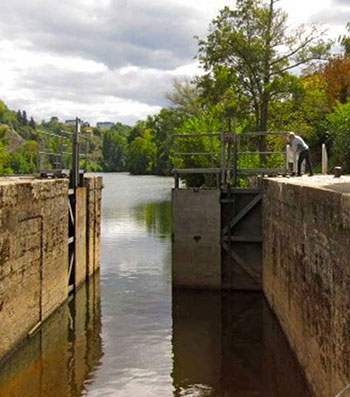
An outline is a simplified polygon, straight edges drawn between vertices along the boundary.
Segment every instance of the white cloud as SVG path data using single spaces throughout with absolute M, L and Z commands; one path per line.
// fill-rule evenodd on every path
M 198 48 L 193 35 L 205 36 L 210 22 L 224 5 L 234 6 L 234 1 L 212 0 L 201 2 L 197 0 L 83 0 L 38 0 L 34 1 L 12 0 L 2 4 L 2 14 L 7 16 L 0 20 L 0 50 L 2 55 L 0 61 L 0 87 L 1 97 L 12 109 L 24 109 L 38 120 L 55 115 L 64 118 L 79 116 L 92 122 L 99 120 L 109 120 L 133 123 L 137 120 L 157 111 L 166 104 L 164 93 L 170 90 L 175 76 L 192 76 L 198 72 L 198 63 L 193 58 Z M 344 31 L 344 23 L 350 19 L 350 10 L 345 0 L 281 0 L 280 4 L 290 15 L 292 24 L 309 23 L 314 20 L 327 22 L 334 36 Z

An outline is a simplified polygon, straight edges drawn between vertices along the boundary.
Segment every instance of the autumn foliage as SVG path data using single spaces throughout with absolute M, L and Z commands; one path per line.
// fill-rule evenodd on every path
M 345 55 L 333 57 L 325 65 L 321 67 L 320 74 L 326 85 L 325 88 L 329 99 L 330 105 L 334 106 L 337 101 L 343 104 L 345 104 L 350 96 L 350 57 Z

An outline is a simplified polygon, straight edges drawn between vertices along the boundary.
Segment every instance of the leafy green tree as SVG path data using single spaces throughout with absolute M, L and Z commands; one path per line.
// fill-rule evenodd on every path
M 31 117 L 29 122 L 29 126 L 33 129 L 35 130 L 36 128 L 36 124 L 33 118 L 34 117 Z
M 182 124 L 186 117 L 182 110 L 176 108 L 166 109 L 164 108 L 157 114 L 153 116 L 149 116 L 146 122 L 146 126 L 151 130 L 151 134 L 152 140 L 155 144 L 156 148 L 156 155 L 154 167 L 154 173 L 158 175 L 169 175 L 172 168 L 173 168 L 172 157 L 171 158 L 173 140 L 172 136 L 175 132 Z
M 22 123 L 25 127 L 26 126 L 28 125 L 28 121 L 26 111 L 23 111 L 22 114 Z
M 221 146 L 219 137 L 203 137 L 195 135 L 206 133 L 219 133 L 222 129 L 222 124 L 215 107 L 202 112 L 197 116 L 193 116 L 184 120 L 181 126 L 177 130 L 178 133 L 186 135 L 194 135 L 194 137 L 184 138 L 177 138 L 174 144 L 174 149 L 175 153 L 182 153 L 179 155 L 175 155 L 173 160 L 175 168 L 215 168 L 220 166 L 220 154 Z M 186 183 L 191 186 L 212 185 L 214 182 L 212 176 L 196 175 L 185 176 Z M 205 153 L 199 155 L 194 153 Z
M 155 144 L 152 139 L 151 130 L 145 129 L 140 136 L 139 136 L 132 141 L 129 146 L 127 162 L 129 172 L 133 174 L 150 174 L 154 173 L 154 169 L 157 149 Z
M 204 40 L 199 40 L 199 59 L 206 72 L 213 75 L 214 68 L 220 65 L 230 69 L 237 80 L 237 87 L 240 91 L 240 96 L 247 98 L 249 102 L 249 111 L 253 114 L 255 123 L 254 129 L 258 131 L 268 131 L 270 104 L 274 98 L 288 95 L 288 71 L 322 58 L 328 53 L 331 43 L 323 41 L 324 33 L 317 25 L 308 29 L 301 27 L 293 33 L 289 33 L 287 23 L 287 14 L 276 6 L 277 0 L 237 0 L 236 8 L 232 10 L 228 7 L 221 10 L 219 16 L 213 20 L 208 37 Z M 287 49 L 282 53 L 278 49 L 282 47 Z
M 342 104 L 338 103 L 333 112 L 327 117 L 329 133 L 331 140 L 332 145 L 331 150 L 331 164 L 336 165 L 340 165 L 346 173 L 350 173 L 350 103 Z
M 128 136 L 128 142 L 130 143 L 138 137 L 142 136 L 144 129 L 145 131 L 146 126 L 146 122 L 142 120 L 139 120 L 136 124 L 131 130 L 129 135 Z
M 23 145 L 14 150 L 10 155 L 10 160 L 9 162 L 10 166 L 15 173 L 23 174 L 32 173 L 37 171 L 37 142 L 33 141 L 26 141 Z
M 22 114 L 20 110 L 18 110 L 16 114 L 17 120 L 19 124 L 23 124 L 22 121 Z
M 105 132 L 103 136 L 102 152 L 103 164 L 103 171 L 123 171 L 125 170 L 127 150 L 127 144 L 128 146 L 127 138 L 122 134 L 111 129 Z
M 197 115 L 202 111 L 202 106 L 200 100 L 200 88 L 195 80 L 191 81 L 187 79 L 178 79 L 178 78 L 174 80 L 173 87 L 172 91 L 165 94 L 165 96 L 172 104 L 177 109 L 183 113 L 187 115 Z

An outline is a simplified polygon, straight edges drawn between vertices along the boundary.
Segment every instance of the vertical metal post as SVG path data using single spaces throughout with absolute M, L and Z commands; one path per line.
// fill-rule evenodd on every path
M 224 187 L 225 185 L 226 174 L 225 163 L 225 135 L 222 131 L 220 138 L 221 136 L 221 186 Z
M 89 147 L 89 142 L 87 138 L 85 136 L 85 146 L 86 144 L 85 149 L 85 170 L 86 172 L 88 167 L 88 163 Z
M 290 171 L 289 164 L 289 157 L 290 145 L 288 144 L 286 145 L 285 156 L 285 164 L 286 172 L 289 172 Z
M 40 132 L 41 131 L 37 130 L 37 170 L 40 175 L 41 173 L 41 168 L 42 170 L 41 161 L 41 145 Z
M 71 181 L 71 187 L 75 189 L 78 185 L 79 179 L 79 142 L 80 124 L 80 120 L 76 117 L 75 129 L 73 137 L 72 147 L 73 153 L 72 160 Z
M 177 172 L 174 174 L 175 185 L 175 189 L 178 189 L 179 187 L 179 176 Z
M 322 174 L 328 174 L 328 158 L 327 149 L 325 144 L 322 144 Z
M 233 159 L 234 163 L 233 170 L 233 182 L 235 188 L 237 185 L 237 177 L 238 159 L 238 140 L 239 138 L 237 133 L 235 131 L 234 134 L 234 150 Z
M 226 179 L 226 183 L 229 184 L 231 180 L 232 159 L 233 140 L 233 133 L 231 132 L 228 137 L 226 145 L 227 145 L 227 153 L 226 160 L 227 164 L 226 168 L 227 170 Z

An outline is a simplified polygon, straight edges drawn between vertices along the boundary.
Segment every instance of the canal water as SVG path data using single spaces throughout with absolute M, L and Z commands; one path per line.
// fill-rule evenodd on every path
M 80 396 L 99 397 L 109 396 L 122 397 L 212 396 L 219 397 L 305 397 L 309 395 L 297 364 L 274 317 L 260 293 L 222 293 L 184 290 L 171 292 L 171 206 L 170 202 L 172 179 L 152 176 L 132 176 L 122 173 L 104 174 L 102 222 L 102 271 L 87 284 L 45 324 L 41 331 L 21 346 L 0 368 L 0 397 L 76 397 Z

